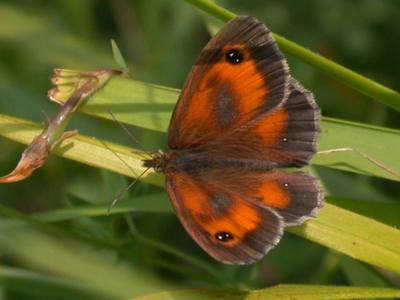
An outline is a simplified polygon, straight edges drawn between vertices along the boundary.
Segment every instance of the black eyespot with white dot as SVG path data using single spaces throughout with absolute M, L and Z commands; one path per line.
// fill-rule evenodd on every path
M 229 49 L 231 50 L 227 50 L 225 56 L 226 61 L 231 64 L 240 64 L 243 60 L 244 58 L 242 52 L 238 49 Z
M 222 232 L 218 232 L 215 234 L 215 238 L 219 241 L 223 242 L 227 242 L 233 239 L 234 238 L 232 234 L 231 233 L 224 231 L 220 231 Z

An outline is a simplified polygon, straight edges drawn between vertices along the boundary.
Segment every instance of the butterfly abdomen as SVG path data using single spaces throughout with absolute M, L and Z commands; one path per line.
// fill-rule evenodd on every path
M 163 170 L 167 173 L 170 171 L 178 171 L 193 175 L 203 172 L 209 172 L 213 170 L 227 170 L 260 171 L 268 171 L 277 167 L 277 164 L 273 162 L 241 158 L 235 159 L 225 159 L 213 158 L 213 156 L 209 154 L 199 153 L 193 153 L 187 150 L 183 150 L 181 151 L 173 151 L 169 152 L 169 159 Z

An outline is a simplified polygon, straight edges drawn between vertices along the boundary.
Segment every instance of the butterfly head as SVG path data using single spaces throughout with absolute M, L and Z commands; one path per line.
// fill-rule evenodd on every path
M 169 161 L 170 161 L 170 157 L 169 153 L 166 153 L 161 150 L 160 150 L 151 158 L 153 159 L 146 160 L 145 159 L 143 163 L 145 168 L 152 168 L 157 172 L 162 172 L 164 173 Z

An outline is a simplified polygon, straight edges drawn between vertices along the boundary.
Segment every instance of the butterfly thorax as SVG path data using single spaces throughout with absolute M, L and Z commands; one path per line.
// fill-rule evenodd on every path
M 149 168 L 153 168 L 156 172 L 160 172 L 165 173 L 166 168 L 170 160 L 170 156 L 169 153 L 164 152 L 160 150 L 151 158 L 153 159 L 145 160 L 143 162 L 144 167 Z

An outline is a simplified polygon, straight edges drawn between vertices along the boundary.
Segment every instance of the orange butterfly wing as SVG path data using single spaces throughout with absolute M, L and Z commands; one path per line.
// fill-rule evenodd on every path
M 248 122 L 257 116 L 272 110 L 284 101 L 288 95 L 288 80 L 289 76 L 287 64 L 272 38 L 270 31 L 259 21 L 251 17 L 237 17 L 224 26 L 209 42 L 204 49 L 189 75 L 174 111 L 169 128 L 168 141 L 170 149 L 180 149 L 191 148 L 203 145 L 224 135 L 228 132 Z
M 216 259 L 225 263 L 236 264 L 249 264 L 261 258 L 278 243 L 283 233 L 284 226 L 300 224 L 310 217 L 315 216 L 317 210 L 321 207 L 323 194 L 317 181 L 311 176 L 303 172 L 291 173 L 284 173 L 279 171 L 263 172 L 244 171 L 233 168 L 228 168 L 223 170 L 212 170 L 205 173 L 192 174 L 173 172 L 167 174 L 167 190 L 181 222 L 189 233 L 205 251 Z

